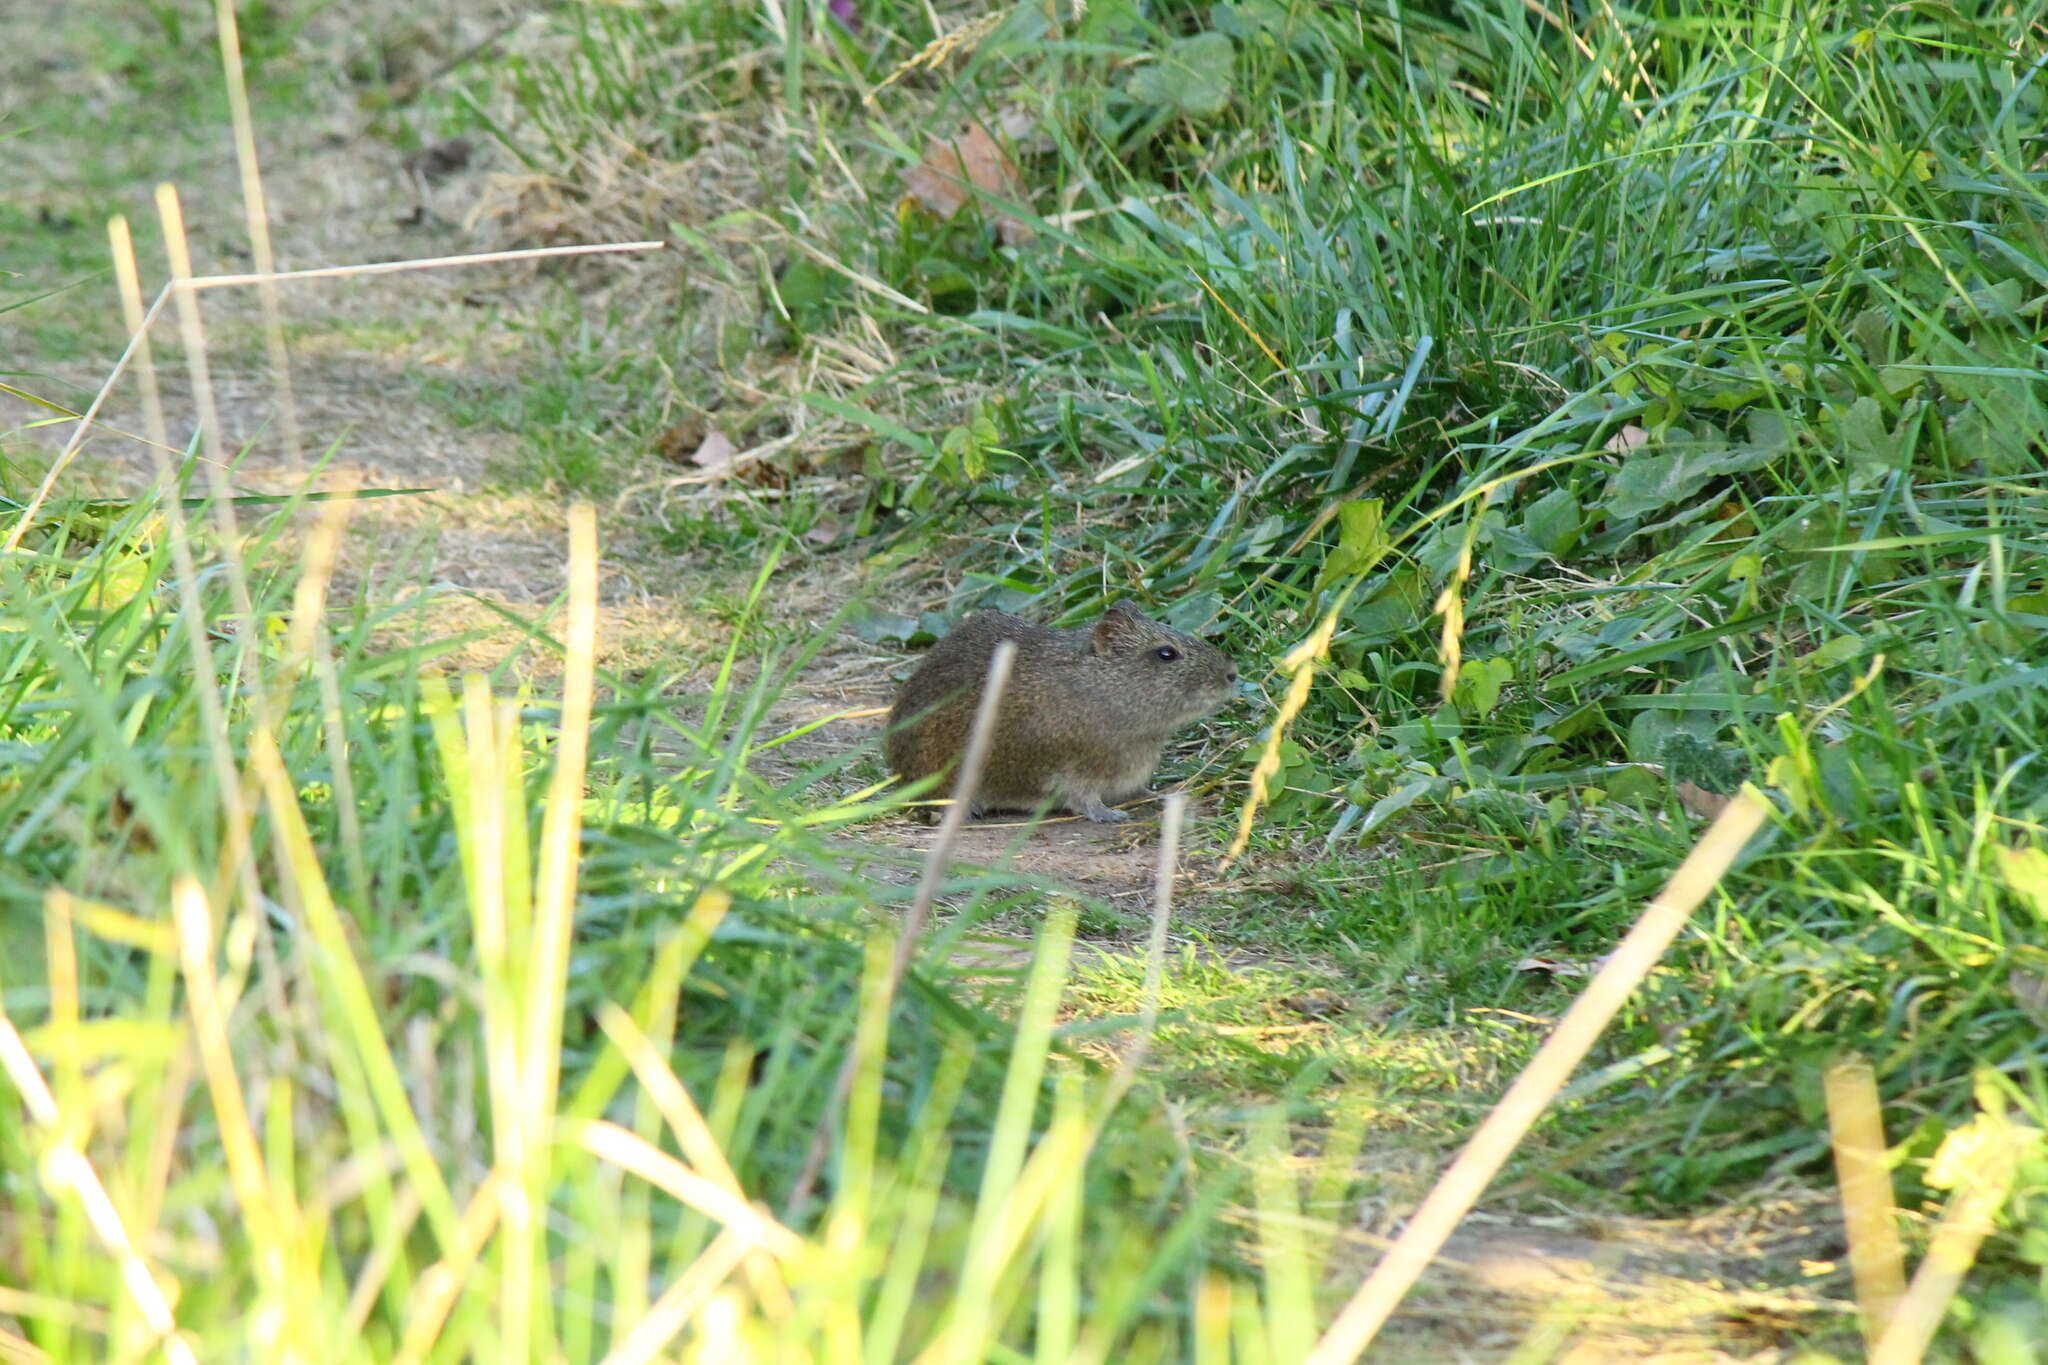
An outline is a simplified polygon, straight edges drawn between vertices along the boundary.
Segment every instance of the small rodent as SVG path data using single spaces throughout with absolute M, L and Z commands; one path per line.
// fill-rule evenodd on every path
M 1109 803 L 1144 794 L 1167 740 L 1180 728 L 1219 709 L 1230 698 L 1239 670 L 1225 654 L 1199 639 L 1154 621 L 1125 602 L 1110 605 L 1093 627 L 1061 631 L 992 610 L 971 614 L 932 647 L 904 683 L 890 712 L 884 752 L 893 771 L 906 783 L 945 772 L 937 796 L 951 793 L 951 769 L 963 755 L 994 647 L 1003 639 L 1017 647 L 971 813 L 992 809 L 1034 809 L 1046 801 L 1097 822 L 1129 819 Z

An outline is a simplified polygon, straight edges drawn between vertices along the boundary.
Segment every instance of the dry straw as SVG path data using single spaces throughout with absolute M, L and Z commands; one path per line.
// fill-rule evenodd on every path
M 1875 1348 L 1905 1291 L 1904 1260 L 1899 1238 L 1881 1119 L 1881 1106 L 1873 1072 L 1866 1059 L 1851 1056 L 1831 1067 L 1824 1076 L 1826 1104 L 1854 1286 L 1867 1348 Z
M 1973 1124 L 1950 1135 L 1935 1163 L 1941 1166 L 1953 1143 L 1956 1150 L 1954 1178 L 1956 1193 L 1930 1240 L 1926 1255 L 1870 1351 L 1868 1365 L 1919 1365 L 1939 1328 L 1945 1314 L 2012 1189 L 2017 1174 L 2022 1145 L 2014 1124 L 2001 1112 L 1988 1107 Z
M 109 372 L 64 447 L 0 546 L 0 552 L 17 549 L 28 528 L 34 524 L 54 487 L 77 454 L 111 392 L 145 344 L 148 333 L 174 294 L 190 294 L 215 288 L 349 278 L 418 270 L 480 265 L 547 258 L 662 249 L 664 241 L 639 241 L 532 248 L 387 262 L 372 262 L 289 271 L 202 276 L 185 275 L 166 284 L 137 323 L 131 322 L 131 340 Z
M 1447 1169 L 1399 1237 L 1309 1354 L 1304 1365 L 1345 1365 L 1359 1359 L 1417 1279 L 1590 1050 L 1602 1031 L 1668 948 L 1692 912 L 1706 898 L 1765 819 L 1768 804 L 1752 789 L 1746 788 L 1722 812 L 1593 978 L 1528 1065 Z

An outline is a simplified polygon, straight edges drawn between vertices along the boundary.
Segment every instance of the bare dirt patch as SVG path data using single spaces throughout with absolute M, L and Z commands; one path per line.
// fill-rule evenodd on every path
M 1831 1202 L 1818 1190 L 1787 1188 L 1696 1219 L 1469 1216 L 1376 1346 L 1373 1359 L 1422 1362 L 1494 1362 L 1519 1357 L 1567 1365 L 1619 1365 L 1624 1362 L 1689 1365 L 1788 1360 L 1793 1335 L 1847 1309 L 1845 1274 L 1833 1261 L 1842 1248 Z M 1355 1284 L 1377 1256 L 1376 1249 L 1356 1244 L 1338 1255 L 1336 1283 Z

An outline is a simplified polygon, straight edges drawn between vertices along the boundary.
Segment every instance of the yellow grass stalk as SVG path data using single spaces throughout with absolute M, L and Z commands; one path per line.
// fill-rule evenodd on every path
M 698 1172 L 741 1198 L 744 1190 L 704 1116 L 662 1055 L 626 1012 L 610 1001 L 600 1004 L 597 1017 L 601 1029 L 624 1055 L 646 1094 L 673 1132 L 683 1154 Z
M 1347 586 L 1313 632 L 1282 659 L 1280 669 L 1292 675 L 1289 686 L 1269 728 L 1267 742 L 1254 766 L 1236 834 L 1220 865 L 1226 870 L 1244 852 L 1256 823 L 1258 811 L 1276 792 L 1269 790 L 1281 771 L 1280 751 L 1288 729 L 1306 703 L 1313 684 L 1317 662 L 1325 656 L 1342 610 L 1352 591 Z
M 208 458 L 203 463 L 212 490 L 211 506 L 234 606 L 241 619 L 242 638 L 257 629 L 246 574 L 240 558 L 240 536 L 232 488 L 228 481 L 228 455 L 212 380 L 203 321 L 196 292 L 188 287 L 175 287 L 180 328 L 196 414 L 201 430 L 201 446 Z M 157 186 L 156 201 L 174 286 L 189 285 L 193 270 L 180 199 L 174 186 L 165 182 Z M 238 659 L 254 666 L 253 650 L 241 649 Z M 252 702 L 260 703 L 260 688 L 251 688 Z
M 178 932 L 187 1006 L 214 1110 L 228 1176 L 257 1255 L 256 1271 L 272 1295 L 283 1291 L 270 1260 L 286 1231 L 276 1226 L 268 1178 L 236 1070 L 227 1027 L 228 1014 L 213 964 L 213 914 L 202 887 L 192 876 L 180 876 L 173 884 L 173 918 Z M 259 1349 L 274 1349 L 275 1341 L 258 1341 Z
M 604 1357 L 600 1365 L 645 1365 L 665 1350 L 670 1342 L 711 1300 L 750 1250 L 747 1239 L 728 1228 L 668 1287 L 626 1337 Z
M 486 1176 L 463 1211 L 452 1236 L 445 1241 L 442 1258 L 427 1268 L 413 1288 L 412 1306 L 393 1365 L 419 1365 L 436 1342 L 455 1301 L 468 1282 L 469 1271 L 496 1226 L 502 1201 L 498 1188 L 500 1177 L 494 1172 Z
M 370 988 L 354 956 L 346 927 L 328 889 L 290 776 L 268 730 L 258 728 L 251 737 L 251 763 L 266 795 L 284 878 L 290 882 L 317 951 L 318 972 L 360 1062 L 384 1126 L 397 1146 L 407 1175 L 413 1183 L 445 1257 L 464 1235 L 450 1190 L 413 1111 L 398 1065 L 388 1045 Z
M 110 245 L 118 294 L 137 369 L 138 385 L 143 395 L 146 430 L 160 477 L 169 471 L 164 457 L 171 447 L 148 335 L 149 313 L 141 302 L 139 272 L 130 228 L 125 216 L 117 215 L 109 220 Z M 86 430 L 90 418 L 81 421 L 78 436 Z M 156 302 L 160 305 L 165 298 L 161 294 Z
M 546 1200 L 559 1077 L 561 1036 L 581 836 L 583 791 L 593 699 L 599 568 L 595 512 L 589 504 L 577 504 L 569 515 L 570 554 L 563 696 L 551 784 L 543 811 L 529 935 L 508 922 L 505 933 L 506 957 L 498 978 L 519 980 L 519 998 L 514 1017 L 497 1019 L 491 1031 L 494 1055 L 507 1047 L 516 1054 L 517 1078 L 505 1111 L 512 1121 L 496 1133 L 498 1168 L 518 1175 L 500 1184 L 504 1230 L 499 1307 L 502 1343 L 507 1359 L 527 1360 L 534 1323 L 545 1320 L 548 1304 L 536 1279 L 543 1251 Z M 509 773 L 501 784 L 473 799 L 494 802 L 512 779 Z M 479 877 L 491 876 L 478 856 Z M 525 952 L 515 951 L 523 936 Z
M 1193 1319 L 1194 1365 L 1230 1365 L 1233 1309 L 1233 1285 L 1229 1276 L 1218 1270 L 1205 1271 L 1196 1292 Z
M 1904 1259 L 1898 1232 L 1891 1179 L 1887 1163 L 1879 1097 L 1871 1067 L 1865 1059 L 1851 1055 L 1828 1069 L 1824 1077 L 1824 1088 L 1851 1268 L 1866 1347 L 1874 1349 L 1905 1290 Z
M 245 215 L 251 246 L 251 259 L 258 273 L 272 273 L 276 265 L 268 221 L 267 200 L 262 181 L 250 101 L 242 61 L 234 0 L 215 0 L 215 11 L 225 87 L 228 98 Z M 281 428 L 292 470 L 302 465 L 302 441 L 275 284 L 265 283 L 258 290 L 269 363 L 280 406 Z
M 1271 1360 L 1284 1361 L 1302 1360 L 1314 1345 L 1315 1283 L 1305 1241 L 1299 1186 L 1294 1169 L 1291 1136 L 1282 1112 L 1268 1108 L 1254 1123 L 1250 1153 L 1257 1216 L 1256 1223 Z
M 1918 1365 L 2006 1200 L 2016 1177 L 2022 1145 L 2010 1119 L 2000 1110 L 1987 1109 L 1969 1126 L 1950 1134 L 1935 1158 L 1935 1168 L 1950 1167 L 1946 1180 L 1956 1191 L 1930 1242 L 1925 1257 L 1868 1356 L 1869 1365 Z
M 77 1199 L 94 1234 L 117 1260 L 122 1286 L 150 1330 L 157 1336 L 171 1365 L 198 1365 L 192 1349 L 179 1335 L 164 1284 L 176 1292 L 178 1282 L 166 1272 L 154 1271 L 144 1262 L 91 1163 L 67 1134 L 62 1113 L 45 1079 L 26 1048 L 18 1031 L 0 1002 L 0 1069 L 4 1069 L 33 1121 L 53 1139 L 42 1163 L 43 1175 L 54 1193 L 68 1192 Z
M 801 1239 L 764 1211 L 628 1130 L 604 1119 L 564 1123 L 562 1136 L 602 1159 L 651 1183 L 742 1237 L 748 1250 L 763 1249 L 780 1256 L 796 1255 L 804 1245 Z
M 1528 1065 L 1444 1173 L 1383 1258 L 1338 1315 L 1308 1357 L 1304 1365 L 1346 1365 L 1359 1359 L 1396 1307 L 1611 1021 L 1763 822 L 1769 806 L 1753 788 L 1746 787 L 1726 807 L 1590 981 Z

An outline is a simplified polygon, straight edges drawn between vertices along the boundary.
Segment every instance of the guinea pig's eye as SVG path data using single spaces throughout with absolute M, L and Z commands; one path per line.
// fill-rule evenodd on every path
M 1173 647 L 1169 645 L 1159 647 L 1156 653 L 1159 658 L 1166 661 L 1171 661 L 1180 657 L 1179 651 Z

